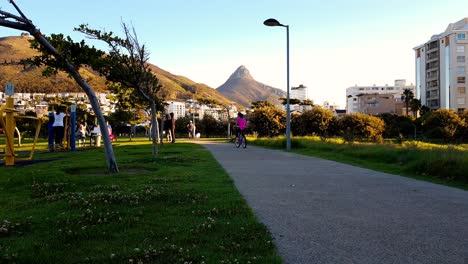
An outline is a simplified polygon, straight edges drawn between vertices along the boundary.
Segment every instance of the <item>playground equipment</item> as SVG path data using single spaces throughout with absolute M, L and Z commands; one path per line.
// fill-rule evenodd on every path
M 14 109 L 13 97 L 7 97 L 6 100 L 6 104 L 0 106 L 0 126 L 5 136 L 5 149 L 4 154 L 0 154 L 0 157 L 4 158 L 6 166 L 12 166 L 15 164 L 15 160 L 32 160 L 37 142 L 41 126 L 41 122 L 39 118 L 28 116 L 18 116 L 18 111 Z M 20 119 L 31 119 L 37 121 L 36 126 L 36 130 L 33 144 L 28 157 L 20 158 L 16 156 L 14 145 L 14 139 L 15 141 L 14 133 L 16 129 L 18 136 L 18 145 L 21 146 L 21 135 L 16 127 L 15 118 Z

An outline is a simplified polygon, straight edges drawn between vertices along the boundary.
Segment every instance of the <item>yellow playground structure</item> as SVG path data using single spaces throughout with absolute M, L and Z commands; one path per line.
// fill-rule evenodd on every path
M 28 116 L 20 116 L 17 110 L 14 109 L 14 103 L 12 97 L 6 97 L 6 105 L 0 105 L 0 137 L 5 137 L 5 144 L 3 150 L 0 140 L 0 158 L 3 158 L 6 166 L 11 166 L 15 165 L 15 160 L 32 160 L 37 142 L 41 126 L 41 121 L 39 118 Z M 15 131 L 16 131 L 18 143 L 19 147 L 21 144 L 21 134 L 16 127 L 16 119 L 31 119 L 36 121 L 36 128 L 34 140 L 33 144 L 28 157 L 18 157 L 15 151 Z

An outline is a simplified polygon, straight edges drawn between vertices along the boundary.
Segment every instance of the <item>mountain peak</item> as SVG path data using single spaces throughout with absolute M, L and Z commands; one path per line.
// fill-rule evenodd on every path
M 243 65 L 240 65 L 235 72 L 231 75 L 229 79 L 246 79 L 253 80 L 253 78 L 250 73 L 248 69 Z

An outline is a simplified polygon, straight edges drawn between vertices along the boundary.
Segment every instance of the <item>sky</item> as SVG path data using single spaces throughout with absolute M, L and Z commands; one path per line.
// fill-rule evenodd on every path
M 406 79 L 408 84 L 414 83 L 415 75 L 414 53 L 413 48 L 428 41 L 432 35 L 444 32 L 448 25 L 468 16 L 468 1 L 464 0 L 384 0 L 190 0 L 91 0 L 71 1 L 49 0 L 15 0 L 23 12 L 44 34 L 60 33 L 71 36 L 76 41 L 86 38 L 81 34 L 72 30 L 80 24 L 87 24 L 93 28 L 110 31 L 122 36 L 122 22 L 133 25 L 141 43 L 145 44 L 150 53 L 150 62 L 171 73 L 184 76 L 196 82 L 206 84 L 213 88 L 220 87 L 239 66 L 244 65 L 256 80 L 265 84 L 285 90 L 287 86 L 286 61 L 286 29 L 282 27 L 266 27 L 262 22 L 269 18 L 274 18 L 284 25 L 289 25 L 290 75 L 290 87 L 302 84 L 307 87 L 308 98 L 320 105 L 324 100 L 345 108 L 346 88 L 355 85 L 393 85 L 395 79 Z M 0 10 L 17 14 L 8 0 L 0 0 Z M 21 32 L 0 27 L 0 37 L 20 35 Z M 90 44 L 106 50 L 101 44 L 86 40 Z

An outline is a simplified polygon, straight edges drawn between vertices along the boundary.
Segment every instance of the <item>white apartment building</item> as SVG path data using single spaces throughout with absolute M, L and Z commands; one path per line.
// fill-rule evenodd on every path
M 186 115 L 186 111 L 185 102 L 168 101 L 167 103 L 169 104 L 168 107 L 168 113 L 174 113 L 174 117 L 177 119 Z
M 297 87 L 291 87 L 290 94 L 290 98 L 293 99 L 297 99 L 303 101 L 307 99 L 307 87 L 303 86 L 304 85 L 300 85 Z
M 444 32 L 434 36 L 427 42 L 414 48 L 415 53 L 416 89 L 416 95 L 421 101 L 422 105 L 425 105 L 432 109 L 451 109 L 457 111 L 462 111 L 468 108 L 467 85 L 468 72 L 467 74 L 468 30 L 468 17 L 454 23 L 450 23 Z
M 390 86 L 386 84 L 385 86 L 376 86 L 375 84 L 372 86 L 356 86 L 346 88 L 346 114 L 357 113 L 364 113 L 365 111 L 361 107 L 360 99 L 362 95 L 370 94 L 381 95 L 389 95 L 393 96 L 396 100 L 400 100 L 401 96 L 405 89 L 409 89 L 415 93 L 415 87 L 413 84 L 409 85 L 406 85 L 406 79 L 399 79 L 395 81 L 394 86 Z

